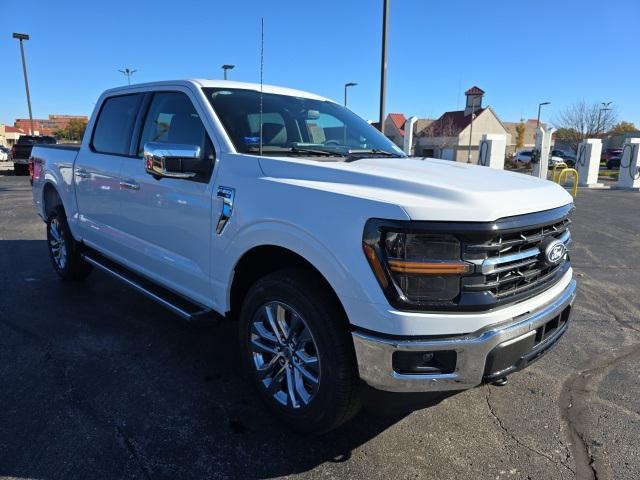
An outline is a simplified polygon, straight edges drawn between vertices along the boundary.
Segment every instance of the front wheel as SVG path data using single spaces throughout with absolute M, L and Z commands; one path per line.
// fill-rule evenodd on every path
M 357 413 L 360 407 L 359 392 L 359 380 L 353 346 L 346 318 L 336 299 L 313 273 L 298 269 L 287 269 L 267 275 L 255 283 L 246 295 L 240 314 L 240 347 L 245 367 L 261 398 L 278 417 L 296 431 L 319 434 L 336 428 Z

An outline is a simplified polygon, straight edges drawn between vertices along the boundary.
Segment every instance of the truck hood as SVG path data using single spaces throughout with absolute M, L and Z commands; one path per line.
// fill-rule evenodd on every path
M 418 158 L 375 158 L 359 159 L 351 163 L 319 161 L 315 159 L 258 157 L 265 179 L 397 205 L 403 209 L 411 219 L 441 221 L 491 221 L 504 217 L 546 210 L 562 206 L 572 202 L 572 197 L 560 186 L 550 181 L 538 179 L 527 174 L 498 170 L 486 167 L 450 161 Z

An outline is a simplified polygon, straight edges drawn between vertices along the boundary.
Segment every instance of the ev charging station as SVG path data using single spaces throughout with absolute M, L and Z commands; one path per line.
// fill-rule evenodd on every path
M 414 126 L 417 121 L 417 117 L 413 116 L 405 120 L 404 131 L 405 133 L 403 143 L 403 149 L 404 153 L 411 157 L 412 153 L 413 137 Z
M 576 159 L 576 168 L 578 172 L 579 184 L 580 187 L 592 187 L 601 186 L 604 184 L 598 183 L 598 175 L 603 142 L 599 139 L 587 139 L 579 144 Z
M 552 135 L 557 129 L 553 128 L 545 131 L 542 127 L 538 127 L 536 134 L 535 150 L 538 152 L 537 161 L 534 163 L 532 175 L 543 179 L 547 179 L 549 155 Z
M 504 169 L 506 146 L 506 134 L 483 134 L 481 141 L 479 145 L 478 165 L 485 166 L 496 169 Z
M 640 138 L 627 138 L 623 147 L 623 151 L 619 173 L 618 181 L 615 188 L 626 189 L 630 189 L 640 191 Z

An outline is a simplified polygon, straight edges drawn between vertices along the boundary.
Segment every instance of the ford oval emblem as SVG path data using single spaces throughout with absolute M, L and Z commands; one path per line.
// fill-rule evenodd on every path
M 549 265 L 556 265 L 561 262 L 567 253 L 567 249 L 565 245 L 562 241 L 558 240 L 554 240 L 547 245 L 544 251 L 544 258 L 545 262 Z

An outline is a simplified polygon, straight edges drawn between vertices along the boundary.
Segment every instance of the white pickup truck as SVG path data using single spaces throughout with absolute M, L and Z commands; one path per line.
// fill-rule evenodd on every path
M 260 396 L 282 420 L 299 431 L 324 432 L 336 427 L 358 412 L 361 381 L 380 390 L 406 392 L 468 389 L 486 382 L 503 382 L 507 375 L 527 366 L 555 344 L 567 328 L 576 287 L 567 252 L 572 199 L 559 185 L 521 174 L 436 159 L 408 158 L 372 126 L 339 104 L 313 94 L 289 89 L 225 81 L 191 80 L 150 83 L 108 90 L 99 98 L 80 147 L 37 145 L 32 150 L 33 196 L 39 214 L 46 222 L 49 251 L 55 270 L 65 280 L 82 280 L 95 268 L 107 272 L 187 319 L 214 312 L 238 320 L 240 357 Z

